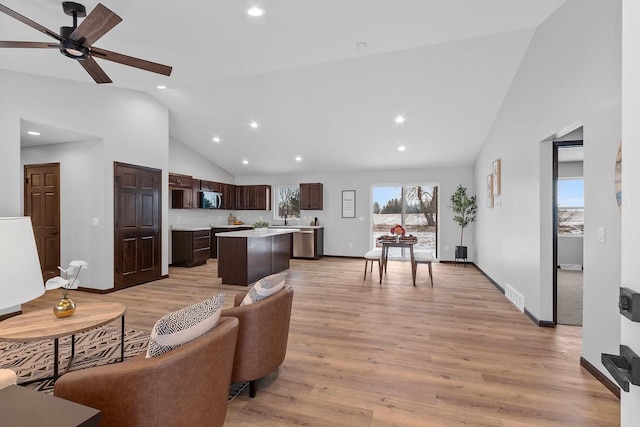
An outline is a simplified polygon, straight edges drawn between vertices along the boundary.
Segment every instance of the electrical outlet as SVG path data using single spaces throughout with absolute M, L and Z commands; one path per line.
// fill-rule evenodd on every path
M 353 243 L 349 243 L 349 248 L 353 248 Z
M 444 250 L 447 251 L 449 251 L 449 246 L 445 246 Z

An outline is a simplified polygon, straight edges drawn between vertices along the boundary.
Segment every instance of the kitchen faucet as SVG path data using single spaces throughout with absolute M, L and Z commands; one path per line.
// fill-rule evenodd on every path
M 287 223 L 287 215 L 285 212 L 284 217 L 284 224 L 286 227 Z

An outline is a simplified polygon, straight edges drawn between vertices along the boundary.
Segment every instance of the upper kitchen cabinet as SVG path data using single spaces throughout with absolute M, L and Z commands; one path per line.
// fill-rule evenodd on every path
M 221 192 L 223 184 L 222 183 L 204 180 L 200 180 L 200 190 L 202 191 L 206 191 Z
M 193 185 L 193 179 L 191 176 L 171 173 L 169 173 L 169 188 L 173 189 L 176 188 L 186 188 L 191 189 Z
M 247 185 L 245 186 L 235 186 L 236 192 L 235 209 L 242 210 L 271 210 L 271 185 Z
M 232 184 L 221 183 L 221 191 L 223 195 L 222 204 L 222 208 L 230 210 L 236 209 L 236 186 Z
M 171 208 L 176 209 L 188 209 L 197 207 L 197 194 L 200 184 L 199 180 L 193 180 L 191 176 L 169 173 L 169 187 L 171 195 Z
M 323 183 L 300 183 L 300 210 L 323 210 Z

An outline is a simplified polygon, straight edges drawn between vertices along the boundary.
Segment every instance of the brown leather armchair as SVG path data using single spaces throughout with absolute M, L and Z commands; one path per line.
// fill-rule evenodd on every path
M 272 372 L 283 363 L 286 353 L 293 294 L 293 287 L 286 286 L 275 294 L 255 303 L 243 306 L 239 305 L 247 293 L 235 295 L 234 307 L 222 311 L 222 315 L 239 318 L 240 324 L 231 380 L 235 382 L 250 381 L 250 397 L 255 397 L 257 380 Z
M 56 396 L 101 410 L 100 426 L 222 426 L 226 415 L 228 395 L 239 322 L 236 318 L 222 317 L 215 329 L 192 341 L 157 357 L 146 358 L 144 353 L 126 361 L 67 373 L 57 380 L 54 390 Z

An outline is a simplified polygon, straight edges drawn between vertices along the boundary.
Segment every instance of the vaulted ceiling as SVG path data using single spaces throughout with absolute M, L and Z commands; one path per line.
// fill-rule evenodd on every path
M 172 76 L 166 77 L 105 61 L 97 61 L 114 82 L 110 86 L 148 92 L 170 108 L 170 135 L 235 175 L 396 169 L 471 165 L 489 131 L 537 26 L 563 4 L 565 0 L 354 0 L 343 2 L 326 0 L 186 1 L 103 0 L 103 4 L 122 17 L 123 21 L 94 44 L 101 48 L 173 66 Z M 88 85 L 95 85 L 83 68 L 54 49 L 6 49 L 0 49 L 0 68 L 76 81 Z M 2 4 L 52 30 L 71 24 L 71 18 L 63 13 L 60 0 L 3 0 Z M 7 15 L 0 14 L 0 40 L 55 41 Z M 247 8 L 258 5 L 266 11 L 259 19 L 246 15 Z M 84 1 L 88 12 L 99 2 Z M 405 123 L 395 123 L 394 118 L 403 114 Z M 251 120 L 259 124 L 257 129 L 249 127 Z M 356 48 L 364 41 L 366 49 Z

